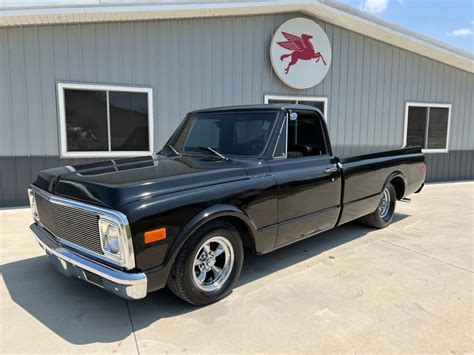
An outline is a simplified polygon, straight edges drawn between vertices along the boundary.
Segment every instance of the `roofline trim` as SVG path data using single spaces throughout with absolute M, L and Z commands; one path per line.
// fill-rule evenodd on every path
M 333 0 L 288 0 L 231 2 L 224 2 L 220 0 L 209 0 L 205 3 L 179 3 L 175 2 L 147 3 L 136 1 L 127 2 L 116 0 L 89 0 L 82 6 L 75 2 L 70 6 L 65 6 L 71 2 L 58 0 L 47 2 L 41 6 L 9 6 L 7 1 L 0 8 L 0 27 L 78 23 L 114 22 L 119 21 L 131 21 L 202 17 L 213 17 L 268 14 L 292 12 L 302 12 L 318 19 L 389 44 L 469 72 L 474 74 L 474 55 L 404 28 L 395 24 L 350 7 Z M 35 4 L 34 0 L 29 2 Z
M 334 0 L 314 0 L 311 2 L 317 3 L 321 6 L 328 6 L 337 11 L 348 14 L 365 21 L 371 25 L 376 26 L 380 28 L 387 29 L 394 33 L 399 33 L 404 35 L 411 39 L 415 39 L 422 42 L 427 42 L 434 46 L 439 47 L 474 61 L 474 54 L 448 44 L 404 27 L 392 22 L 370 14 L 366 12 L 356 9 Z

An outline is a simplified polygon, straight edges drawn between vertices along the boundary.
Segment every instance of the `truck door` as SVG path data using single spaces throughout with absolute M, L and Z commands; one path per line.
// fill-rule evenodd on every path
M 281 129 L 279 140 L 276 146 L 273 160 L 269 162 L 270 169 L 276 180 L 278 188 L 278 233 L 276 243 L 276 247 L 284 245 L 334 227 L 338 218 L 340 210 L 341 186 L 341 172 L 331 152 L 329 140 L 323 119 L 317 112 L 300 110 L 288 113 Z

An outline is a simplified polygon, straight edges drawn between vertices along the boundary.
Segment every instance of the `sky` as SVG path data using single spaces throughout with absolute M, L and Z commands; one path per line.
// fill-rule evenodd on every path
M 454 47 L 460 48 L 474 54 L 474 0 L 339 0 L 340 2 L 397 24 L 409 29 L 446 43 Z

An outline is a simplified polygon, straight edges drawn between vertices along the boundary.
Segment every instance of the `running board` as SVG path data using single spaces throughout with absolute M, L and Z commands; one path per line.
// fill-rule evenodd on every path
M 399 202 L 410 203 L 411 203 L 411 199 L 409 198 L 403 198 L 399 200 L 401 201 Z

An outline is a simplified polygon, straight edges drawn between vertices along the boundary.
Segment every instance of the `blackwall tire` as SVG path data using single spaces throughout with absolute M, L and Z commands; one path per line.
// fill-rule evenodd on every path
M 388 183 L 383 190 L 381 195 L 381 199 L 379 205 L 375 211 L 370 214 L 363 217 L 358 220 L 363 224 L 375 228 L 381 229 L 387 227 L 392 221 L 395 210 L 396 204 L 396 192 L 394 186 L 390 183 Z
M 236 228 L 227 222 L 217 221 L 206 225 L 193 234 L 186 242 L 179 253 L 172 268 L 168 282 L 168 286 L 173 293 L 190 304 L 201 306 L 215 302 L 230 294 L 238 279 L 242 268 L 244 253 L 242 240 Z

